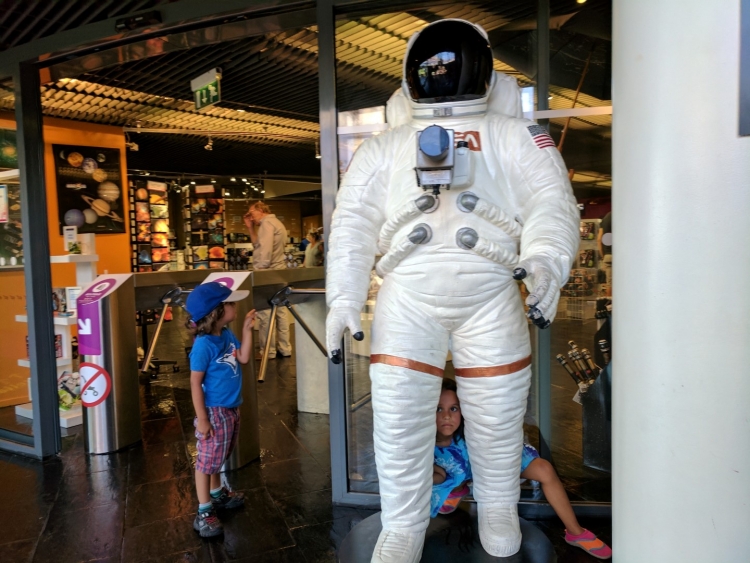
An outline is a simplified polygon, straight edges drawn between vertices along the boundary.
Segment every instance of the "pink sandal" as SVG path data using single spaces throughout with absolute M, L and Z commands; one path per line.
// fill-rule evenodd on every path
M 579 547 L 594 557 L 602 560 L 612 558 L 612 550 L 594 534 L 585 528 L 582 534 L 575 536 L 570 534 L 566 529 L 565 540 L 568 544 Z

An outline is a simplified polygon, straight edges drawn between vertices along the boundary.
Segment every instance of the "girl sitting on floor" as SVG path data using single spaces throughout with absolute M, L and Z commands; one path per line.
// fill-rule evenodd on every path
M 464 422 L 461 412 L 455 382 L 449 379 L 443 379 L 442 390 L 436 414 L 437 429 L 431 503 L 431 517 L 453 512 L 464 497 L 470 493 L 471 469 L 466 443 L 463 436 Z M 538 453 L 531 445 L 523 444 L 521 464 L 521 478 L 540 482 L 546 499 L 566 526 L 565 541 L 570 544 L 581 548 L 598 559 L 610 559 L 612 554 L 611 549 L 591 532 L 581 527 L 576 518 L 564 488 L 551 464 L 547 461 L 540 458 Z

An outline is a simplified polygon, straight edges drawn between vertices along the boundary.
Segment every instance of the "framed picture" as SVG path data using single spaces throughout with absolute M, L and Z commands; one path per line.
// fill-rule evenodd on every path
M 151 217 L 149 209 L 149 206 L 147 202 L 135 202 L 135 216 L 137 222 L 151 222 Z
M 52 148 L 54 157 L 59 214 L 60 233 L 63 226 L 76 226 L 79 233 L 125 233 L 125 215 L 121 173 L 120 150 L 113 148 L 61 145 L 53 144 Z
M 9 210 L 8 189 L 7 185 L 0 185 L 0 223 L 7 223 L 9 219 Z

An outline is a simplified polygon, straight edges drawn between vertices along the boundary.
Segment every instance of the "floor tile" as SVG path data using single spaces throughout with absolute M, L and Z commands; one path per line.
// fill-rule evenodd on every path
M 277 499 L 330 488 L 331 484 L 330 475 L 321 468 L 313 458 L 308 455 L 302 458 L 272 463 L 263 463 L 261 469 L 267 489 L 273 498 Z
M 249 490 L 264 486 L 264 480 L 260 461 L 256 460 L 238 469 L 224 473 L 224 477 L 233 490 Z
M 192 472 L 183 443 L 174 442 L 166 444 L 158 444 L 131 449 L 129 457 L 129 476 L 128 485 L 132 487 L 143 483 L 163 481 L 176 478 L 188 476 Z
M 176 416 L 175 402 L 173 392 L 171 388 L 154 385 L 148 383 L 140 386 L 141 400 L 141 417 L 143 421 L 172 417 Z
M 263 554 L 249 557 L 244 557 L 236 560 L 232 563 L 305 563 L 306 560 L 302 552 L 296 545 L 285 549 L 277 550 Z
M 84 438 L 82 435 L 77 437 L 75 444 L 69 449 L 62 452 L 61 457 L 64 467 L 64 472 L 66 475 L 73 474 L 83 474 L 109 470 L 127 467 L 130 448 L 110 454 L 96 455 L 85 454 Z M 138 445 L 132 447 L 140 447 L 139 443 Z
M 162 520 L 125 530 L 122 549 L 122 562 L 139 561 L 159 561 L 174 554 L 200 550 L 204 541 L 193 529 L 194 513 L 167 520 Z
M 234 511 L 227 511 L 221 517 L 224 527 L 223 549 L 228 560 L 238 559 L 271 551 L 293 546 L 294 542 L 278 510 L 271 497 L 265 489 L 256 489 L 246 492 L 245 508 Z
M 309 563 L 332 563 L 336 561 L 336 552 L 341 543 L 348 533 L 350 529 L 345 521 L 334 521 L 332 522 L 298 528 L 291 531 L 297 544 L 305 556 L 305 560 Z
M 92 560 L 119 557 L 122 540 L 122 525 L 124 509 L 122 503 L 112 503 L 75 511 L 65 511 L 62 506 L 55 506 L 50 515 L 49 520 L 39 542 L 33 561 L 41 563 L 75 563 Z
M 176 417 L 147 421 L 142 424 L 143 443 L 147 445 L 175 442 L 183 440 L 183 433 L 180 419 Z
M 74 475 L 67 475 L 60 485 L 58 496 L 55 505 L 65 511 L 72 511 L 115 502 L 124 504 L 127 488 L 127 468 L 117 468 L 104 471 Z
M 182 550 L 176 553 L 163 555 L 153 558 L 142 559 L 133 563 L 215 563 L 212 553 L 212 546 L 217 545 L 213 539 L 209 541 L 202 541 L 200 547 L 188 550 Z M 123 558 L 123 563 L 127 562 Z
M 125 529 L 140 526 L 162 520 L 172 519 L 187 514 L 194 514 L 197 509 L 198 502 L 195 490 L 195 481 L 193 476 L 182 478 L 143 484 L 130 487 L 128 491 L 125 524 Z
M 272 428 L 265 428 L 260 430 L 260 438 L 261 458 L 264 463 L 293 459 L 309 455 L 309 453 L 299 441 L 290 433 L 288 429 L 279 423 L 278 425 Z
M 2 553 L 2 561 L 5 563 L 30 563 L 37 542 L 37 538 L 32 539 L 24 540 L 0 545 L 0 553 Z
M 331 497 L 331 491 L 326 489 L 324 490 L 299 495 L 276 499 L 274 499 L 287 525 L 290 529 L 332 521 L 333 517 Z

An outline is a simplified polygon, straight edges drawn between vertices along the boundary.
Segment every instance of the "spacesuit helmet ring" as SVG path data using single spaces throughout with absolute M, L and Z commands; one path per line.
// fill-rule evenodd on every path
M 493 72 L 493 59 L 491 47 L 485 34 L 476 26 L 466 21 L 450 19 L 436 22 L 426 27 L 410 42 L 404 64 L 404 77 L 408 92 L 414 102 L 425 104 L 464 101 L 485 98 L 489 93 Z

